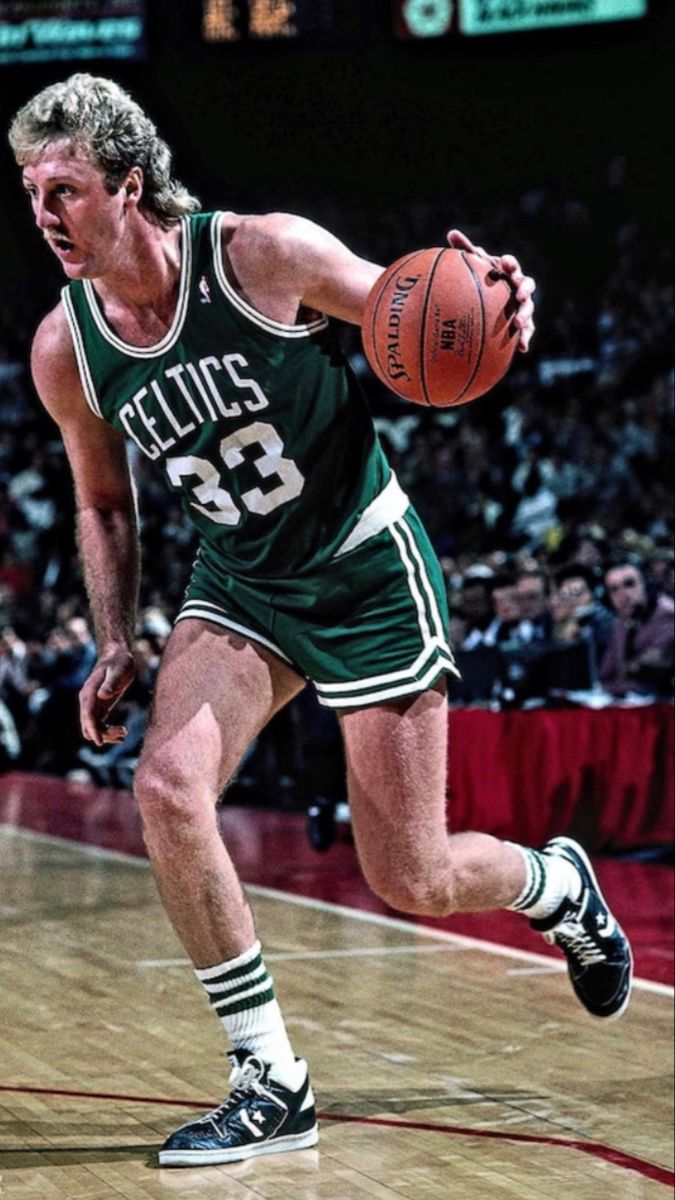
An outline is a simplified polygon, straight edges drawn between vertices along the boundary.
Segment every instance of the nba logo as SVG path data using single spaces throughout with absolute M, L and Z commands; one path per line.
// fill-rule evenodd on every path
M 211 296 L 209 284 L 206 275 L 203 275 L 200 280 L 199 283 L 200 302 L 204 304 L 211 304 Z

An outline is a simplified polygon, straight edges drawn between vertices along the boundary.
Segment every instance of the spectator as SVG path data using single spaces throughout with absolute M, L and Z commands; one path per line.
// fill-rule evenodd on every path
M 490 584 L 493 573 L 488 567 L 479 571 L 475 569 L 467 571 L 462 582 L 457 613 L 463 624 L 463 640 L 460 645 L 463 650 L 472 650 L 484 643 L 485 634 L 495 615 L 492 602 Z
M 557 510 L 558 502 L 555 494 L 544 480 L 540 469 L 535 462 L 530 468 L 523 484 L 522 497 L 518 503 L 512 521 L 512 530 L 518 539 L 529 544 L 538 544 L 545 541 L 557 525 Z
M 558 561 L 564 564 L 572 562 L 585 566 L 596 573 L 596 582 L 600 582 L 602 566 L 609 556 L 609 543 L 604 530 L 598 526 L 581 526 L 568 533 L 563 539 L 558 550 Z
M 673 625 L 675 605 L 670 597 L 659 595 L 655 588 L 648 584 L 640 567 L 625 559 L 610 566 L 605 573 L 605 583 L 610 602 L 618 618 L 612 632 L 609 645 L 600 667 L 600 680 L 607 689 L 617 695 L 624 695 L 631 691 L 659 695 L 672 695 L 675 636 Z
M 31 749 L 34 756 L 33 766 L 43 771 L 64 774 L 75 765 L 81 741 L 78 694 L 96 659 L 96 648 L 86 619 L 72 615 L 50 633 L 44 650 L 33 667 L 34 674 L 42 686 L 31 694 L 31 711 L 36 718 Z
M 671 547 L 660 547 L 653 552 L 646 566 L 647 577 L 661 593 L 675 599 L 675 555 Z
M 4 771 L 15 764 L 20 757 L 21 749 L 21 743 L 14 719 L 9 709 L 0 697 L 0 771 Z
M 589 639 L 593 642 L 596 664 L 601 663 L 608 647 L 615 618 L 596 597 L 596 579 L 593 571 L 582 563 L 572 562 L 561 567 L 555 572 L 551 603 L 553 626 L 552 635 L 554 640 L 560 642 L 572 642 L 581 639 Z
M 552 620 L 548 605 L 549 585 L 547 572 L 542 569 L 529 569 L 517 575 L 515 585 L 515 593 L 520 619 L 515 631 L 515 638 L 522 643 L 549 641 L 552 635 Z
M 489 587 L 493 616 L 483 635 L 480 645 L 493 646 L 514 640 L 520 620 L 520 611 L 516 596 L 515 580 L 512 574 L 503 573 L 492 577 L 489 582 Z
M 26 685 L 26 647 L 11 626 L 5 626 L 0 632 L 0 771 L 18 761 L 21 751 L 21 740 L 17 727 L 17 721 L 24 715 L 23 698 Z

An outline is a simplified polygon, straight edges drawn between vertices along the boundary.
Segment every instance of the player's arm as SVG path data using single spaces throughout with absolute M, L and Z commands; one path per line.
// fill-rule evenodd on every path
M 368 294 L 384 269 L 353 253 L 335 236 L 309 220 L 285 214 L 271 214 L 241 221 L 229 242 L 227 252 L 238 279 L 254 305 L 274 316 L 274 311 L 286 312 L 286 305 L 305 306 L 360 326 Z M 492 258 L 498 268 L 509 276 L 519 305 L 515 320 L 520 329 L 519 349 L 526 350 L 534 329 L 532 296 L 535 289 L 534 281 L 525 275 L 517 260 L 511 255 L 489 256 L 459 231 L 453 230 L 447 236 L 452 246 Z
M 127 732 L 120 726 L 107 725 L 108 715 L 134 677 L 132 646 L 136 617 L 139 576 L 139 546 L 135 500 L 123 436 L 94 414 L 87 406 L 80 381 L 65 313 L 60 305 L 41 323 L 34 340 L 31 358 L 32 375 L 40 399 L 60 429 L 72 473 L 76 497 L 78 542 L 95 629 L 99 658 L 80 694 L 81 723 L 84 736 L 98 744 L 121 741 Z
M 274 213 L 263 216 L 243 218 L 225 244 L 224 250 L 240 287 L 255 307 L 278 320 L 293 323 L 299 307 L 313 309 L 349 323 L 360 324 L 367 297 L 383 268 L 355 255 L 336 237 L 309 220 L 282 213 Z

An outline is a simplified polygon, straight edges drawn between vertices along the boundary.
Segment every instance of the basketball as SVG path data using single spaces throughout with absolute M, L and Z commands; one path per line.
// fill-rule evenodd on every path
M 508 278 L 481 256 L 452 248 L 430 248 L 404 256 L 389 267 L 377 281 L 368 298 L 361 327 L 366 358 L 377 376 L 388 388 L 406 400 L 425 405 L 447 407 L 464 404 L 488 392 L 502 379 L 509 367 L 517 347 L 518 331 L 512 322 L 518 306 Z

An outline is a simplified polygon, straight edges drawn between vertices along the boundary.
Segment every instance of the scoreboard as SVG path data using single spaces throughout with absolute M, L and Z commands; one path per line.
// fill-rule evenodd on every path
M 0 0 L 0 64 L 13 64 L 105 58 L 130 59 L 143 57 L 145 53 L 146 21 L 145 0 Z
M 353 24 L 358 5 L 344 4 L 344 0 L 202 0 L 202 34 L 206 42 L 270 41 L 275 40 L 293 41 L 305 39 L 309 36 L 329 37 L 342 34 L 346 25 Z
M 390 0 L 391 9 L 390 28 L 396 37 L 404 39 L 427 39 L 442 38 L 450 34 L 471 36 L 586 25 L 645 17 L 648 0 Z M 296 41 L 339 38 L 346 32 L 349 24 L 355 27 L 355 12 L 360 7 L 359 0 L 202 0 L 202 35 L 206 42 L 275 41 Z M 375 7 L 369 4 L 361 6 L 362 10 Z
M 646 16 L 648 0 L 389 0 L 391 11 L 389 32 L 402 39 L 432 39 L 455 35 L 495 34 L 618 21 Z M 366 4 L 357 0 L 202 0 L 202 36 L 205 41 L 213 43 L 264 41 L 339 41 L 346 35 L 357 34 L 359 24 L 358 9 L 362 20 L 378 8 L 373 0 Z
M 90 59 L 143 59 L 147 51 L 146 0 L 0 0 L 0 65 Z M 170 0 L 171 12 L 196 12 L 195 21 L 201 24 L 201 43 L 286 43 L 358 46 L 371 38 L 373 13 L 381 11 L 374 0 L 242 0 Z M 646 16 L 648 0 L 390 0 L 389 35 L 408 40 L 486 35 L 624 20 Z M 165 2 L 169 8 L 169 0 L 154 0 L 159 12 Z
M 451 32 L 469 36 L 538 30 L 616 21 L 644 17 L 647 12 L 647 0 L 393 0 L 393 21 L 396 35 L 403 38 L 440 38 Z

